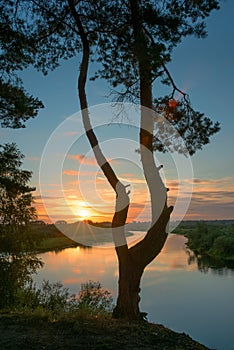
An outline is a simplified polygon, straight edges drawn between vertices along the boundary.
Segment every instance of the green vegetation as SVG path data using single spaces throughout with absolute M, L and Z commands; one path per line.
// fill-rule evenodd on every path
M 32 252 L 37 253 L 42 253 L 50 251 L 56 251 L 71 247 L 77 247 L 79 244 L 66 236 L 57 229 L 56 226 L 51 224 L 52 225 L 30 225 L 27 229 L 27 234 L 28 238 L 32 244 L 28 245 L 29 244 L 24 244 L 23 249 L 24 253 L 28 252 L 28 253 Z M 0 252 L 6 253 L 5 245 L 2 244 L 3 238 L 3 232 L 1 224 L 0 226 Z M 12 235 L 8 235 L 8 238 Z
M 55 225 L 51 224 L 45 225 L 47 224 L 31 224 L 30 227 L 30 231 L 32 239 L 37 241 L 38 242 L 35 248 L 36 248 L 37 253 L 41 253 L 49 251 L 56 251 L 71 247 L 76 247 L 80 244 L 72 240 L 63 234 Z
M 32 238 L 38 241 L 39 237 L 39 241 L 36 247 L 36 252 L 44 252 L 54 250 L 58 250 L 71 247 L 75 247 L 80 246 L 88 248 L 97 245 L 101 245 L 107 243 L 113 243 L 113 239 L 111 227 L 109 223 L 95 223 L 78 221 L 74 223 L 66 224 L 60 226 L 51 224 L 48 225 L 44 224 L 31 224 L 31 232 Z M 126 236 L 129 236 L 133 235 L 129 232 L 126 232 Z
M 234 221 L 229 221 L 206 222 L 200 221 L 202 222 L 182 222 L 179 226 L 174 232 L 178 234 L 182 234 L 188 238 L 187 246 L 197 255 L 210 257 L 210 258 L 221 261 L 234 261 Z
M 84 248 L 89 248 L 97 243 L 101 244 L 104 243 L 112 242 L 113 240 L 111 229 L 112 228 L 102 223 L 96 224 L 92 224 L 85 222 L 79 222 L 65 225 L 61 228 L 63 232 L 67 232 L 68 236 L 62 233 L 56 225 L 52 224 L 46 224 L 40 221 L 31 223 L 27 229 L 28 238 L 33 245 L 28 246 L 26 243 L 23 249 L 24 252 L 29 252 L 42 253 L 50 251 L 58 251 L 67 248 L 81 246 Z M 1 242 L 2 237 L 3 233 L 1 223 L 0 225 L 0 252 L 5 252 L 4 246 Z M 68 237 L 72 232 L 76 232 L 73 236 L 74 240 Z M 127 231 L 125 236 L 130 236 L 133 234 Z M 79 229 L 76 228 L 79 226 Z
M 23 312 L 27 314 L 37 314 L 52 320 L 59 319 L 63 316 L 68 314 L 91 315 L 102 315 L 106 316 L 110 315 L 113 308 L 113 299 L 109 291 L 102 288 L 100 282 L 96 282 L 90 281 L 81 285 L 81 289 L 78 295 L 72 294 L 70 293 L 68 288 L 64 287 L 61 282 L 51 283 L 48 281 L 44 280 L 42 284 L 41 288 L 36 288 L 36 286 L 31 283 L 20 290 L 18 300 L 18 304 L 13 306 L 9 304 L 7 308 L 1 310 L 10 312 L 13 310 L 19 312 Z
M 19 293 L 24 286 L 32 280 L 32 274 L 43 265 L 40 259 L 33 253 L 38 240 L 31 237 L 29 221 L 35 220 L 36 215 L 35 209 L 32 205 L 32 192 L 35 189 L 28 185 L 32 175 L 30 171 L 22 170 L 22 160 L 24 156 L 17 147 L 15 143 L 0 145 L 0 282 L 0 308 L 5 306 L 18 304 Z
M 77 243 L 71 240 L 67 237 L 63 235 L 64 236 L 59 237 L 55 237 L 49 238 L 51 237 L 46 238 L 39 244 L 37 249 L 39 253 L 50 251 L 56 251 L 71 247 L 74 247 L 78 245 Z
M 30 286 L 23 291 L 21 295 L 21 302 L 18 307 L 11 310 L 1 311 L 0 316 L 0 348 L 4 350 L 31 349 L 62 349 L 137 349 L 191 350 L 207 350 L 207 348 L 194 341 L 188 335 L 176 333 L 168 329 L 161 325 L 152 324 L 145 321 L 137 322 L 131 322 L 123 320 L 117 320 L 110 317 L 113 306 L 113 301 L 110 293 L 102 288 L 100 283 L 90 281 L 81 285 L 81 290 L 77 297 L 69 293 L 68 289 L 60 283 L 51 284 L 45 280 L 40 290 Z

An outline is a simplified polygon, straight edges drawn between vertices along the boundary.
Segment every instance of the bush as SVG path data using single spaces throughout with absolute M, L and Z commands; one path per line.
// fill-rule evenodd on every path
M 35 285 L 30 284 L 20 292 L 20 302 L 19 307 L 22 308 L 29 309 L 27 310 L 43 309 L 53 314 L 57 314 L 63 312 L 71 311 L 73 309 L 78 306 L 77 298 L 74 294 L 70 294 L 69 290 L 63 286 L 61 282 L 51 283 L 47 280 L 43 280 L 41 288 L 37 289 Z
M 44 280 L 41 288 L 39 291 L 39 301 L 40 305 L 41 305 L 48 310 L 53 312 L 68 311 L 76 305 L 77 301 L 76 302 L 76 297 L 74 294 L 70 294 L 69 289 L 64 287 L 61 282 L 51 283 L 48 281 Z
M 51 283 L 48 281 L 44 280 L 40 289 L 37 289 L 35 285 L 29 284 L 28 287 L 19 291 L 18 299 L 20 300 L 18 307 L 20 309 L 25 309 L 29 311 L 42 311 L 47 313 L 52 316 L 58 315 L 71 312 L 79 313 L 79 315 L 97 315 L 110 313 L 113 308 L 113 299 L 110 292 L 103 289 L 100 282 L 95 282 L 91 281 L 81 284 L 81 289 L 78 295 L 70 294 L 69 289 L 63 286 L 62 282 Z
M 81 285 L 81 290 L 78 296 L 78 303 L 79 309 L 84 309 L 88 311 L 90 313 L 100 314 L 105 313 L 110 313 L 113 309 L 113 299 L 110 292 L 106 290 L 103 289 L 100 282 L 96 282 L 90 281 L 89 282 L 82 284 Z
M 32 274 L 36 272 L 36 270 L 42 266 L 43 264 L 40 259 L 35 256 L 31 254 L 19 254 L 11 256 L 11 255 L 4 254 L 1 256 L 0 254 L 0 309 L 10 309 L 17 308 L 21 301 L 21 296 L 24 291 L 32 282 Z

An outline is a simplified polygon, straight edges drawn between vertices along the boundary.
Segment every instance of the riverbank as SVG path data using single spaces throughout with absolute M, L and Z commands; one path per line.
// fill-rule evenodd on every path
M 36 253 L 42 253 L 50 251 L 58 251 L 66 248 L 70 248 L 79 246 L 85 248 L 89 248 L 97 246 L 102 246 L 106 244 L 113 244 L 113 240 L 112 233 L 110 225 L 105 227 L 100 225 L 89 224 L 84 222 L 78 222 L 70 224 L 52 225 L 54 224 L 46 225 L 31 225 L 30 230 L 31 239 L 35 241 L 36 243 L 35 247 Z M 126 233 L 126 237 L 134 236 L 131 232 L 127 231 Z
M 70 239 L 64 235 L 61 235 L 61 237 L 49 237 L 45 238 L 39 243 L 37 249 L 36 247 L 36 252 L 39 253 L 43 253 L 51 251 L 59 251 L 68 248 L 76 247 L 80 245 L 76 242 Z
M 194 253 L 197 258 L 210 258 L 214 264 L 216 261 L 218 265 L 225 267 L 233 267 L 234 263 L 234 225 L 233 221 L 215 222 L 207 222 L 203 221 L 197 222 L 189 222 L 183 221 L 173 232 L 184 236 L 188 239 L 186 246 Z
M 183 221 L 173 232 L 173 233 L 185 236 L 188 240 L 186 244 L 192 254 L 194 254 L 196 258 L 206 260 L 208 264 L 210 259 L 211 266 L 226 267 L 234 268 L 234 224 L 232 221 L 216 222 L 209 222 L 207 223 L 203 221 L 195 222 Z M 43 227 L 35 227 L 33 234 L 41 237 L 41 239 L 38 243 L 36 252 L 41 253 L 54 250 L 55 252 L 66 248 L 70 248 L 80 246 L 87 248 L 112 242 L 112 235 L 110 227 L 103 227 L 90 225 L 83 223 L 77 223 L 64 225 L 59 229 L 54 225 L 47 225 Z M 137 224 L 131 228 L 142 228 Z M 127 231 L 127 236 L 132 236 L 131 232 Z
M 208 348 L 193 340 L 187 335 L 183 333 L 177 333 L 163 326 L 146 322 L 136 323 L 132 323 L 125 321 L 115 320 L 107 317 L 67 315 L 57 320 L 50 320 L 44 315 L 29 315 L 22 313 L 11 313 L 9 314 L 0 314 L 0 348 L 3 350 L 16 350 L 27 349 L 38 350 L 44 349 L 48 350 L 83 349 L 123 349 L 162 350 L 209 350 Z

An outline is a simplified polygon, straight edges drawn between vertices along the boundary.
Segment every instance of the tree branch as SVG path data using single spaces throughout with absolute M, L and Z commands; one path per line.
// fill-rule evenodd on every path
M 79 35 L 79 32 L 71 25 L 65 21 L 64 20 L 68 13 L 68 11 L 64 13 L 64 17 L 62 18 L 58 17 L 52 12 L 42 5 L 35 0 L 31 0 L 32 3 L 37 6 L 44 11 L 47 12 L 47 13 L 58 21 L 58 23 L 63 23 L 65 25 L 77 34 Z M 44 38 L 43 36 L 42 40 Z M 47 37 L 46 35 L 45 37 Z
M 163 68 L 163 69 L 167 76 L 173 88 L 172 97 L 173 97 L 175 91 L 179 92 L 184 98 L 187 103 L 189 103 L 189 102 L 188 98 L 187 100 L 188 94 L 183 91 L 182 90 L 178 88 L 173 79 L 169 71 L 163 61 L 164 60 L 161 60 L 161 64 Z M 146 34 L 150 39 L 153 46 L 156 46 L 156 44 L 153 37 L 149 31 L 144 27 L 143 28 L 143 29 Z
M 126 255 L 128 252 L 128 248 L 125 236 L 125 226 L 129 205 L 129 197 L 124 185 L 119 181 L 112 168 L 102 152 L 90 121 L 88 109 L 88 104 L 85 91 L 85 87 L 87 79 L 90 52 L 89 47 L 89 42 L 78 13 L 77 12 L 73 0 L 68 0 L 71 11 L 77 25 L 83 46 L 83 54 L 80 68 L 80 72 L 78 82 L 78 90 L 82 113 L 82 118 L 86 134 L 93 150 L 97 161 L 108 181 L 116 193 L 116 202 L 115 213 L 112 222 L 112 231 L 117 254 L 120 259 L 125 259 Z
M 85 91 L 85 87 L 87 79 L 89 60 L 90 52 L 88 39 L 79 16 L 75 8 L 74 1 L 72 0 L 68 0 L 69 8 L 70 6 L 71 13 L 76 23 L 83 46 L 83 54 L 80 68 L 80 72 L 78 82 L 78 90 L 81 107 L 83 123 L 85 128 L 88 139 L 93 149 L 98 165 L 100 166 L 112 187 L 116 192 L 116 186 L 119 181 L 114 172 L 112 168 L 103 154 L 101 150 L 97 139 L 92 127 L 89 116 L 88 105 Z

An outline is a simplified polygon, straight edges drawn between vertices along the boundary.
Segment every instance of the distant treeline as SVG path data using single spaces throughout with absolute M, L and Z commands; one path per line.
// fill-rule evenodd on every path
M 183 235 L 188 238 L 187 246 L 191 250 L 198 256 L 206 256 L 217 260 L 234 261 L 234 220 L 216 220 L 212 221 L 182 221 L 179 225 L 173 232 L 174 233 Z M 45 224 L 42 220 L 31 224 L 29 229 L 30 237 L 35 243 L 35 247 L 37 252 L 61 249 L 78 245 L 82 246 L 82 244 L 78 244 L 67 237 L 59 230 L 59 225 L 49 224 Z M 147 231 L 150 225 L 150 222 L 132 222 L 127 225 L 127 231 Z M 107 228 L 112 226 L 110 222 L 96 223 L 89 221 L 84 222 L 88 225 Z M 66 222 L 61 222 L 60 225 L 65 224 L 69 226 L 74 224 L 66 224 Z M 1 241 L 1 224 L 0 226 L 0 243 Z M 4 251 L 0 245 L 0 251 Z
M 193 221 L 184 221 L 178 226 L 174 232 L 178 234 L 182 234 L 188 238 L 187 246 L 197 255 L 208 256 L 214 259 L 223 260 L 227 260 L 234 261 L 234 220 L 219 220 L 215 221 Z

